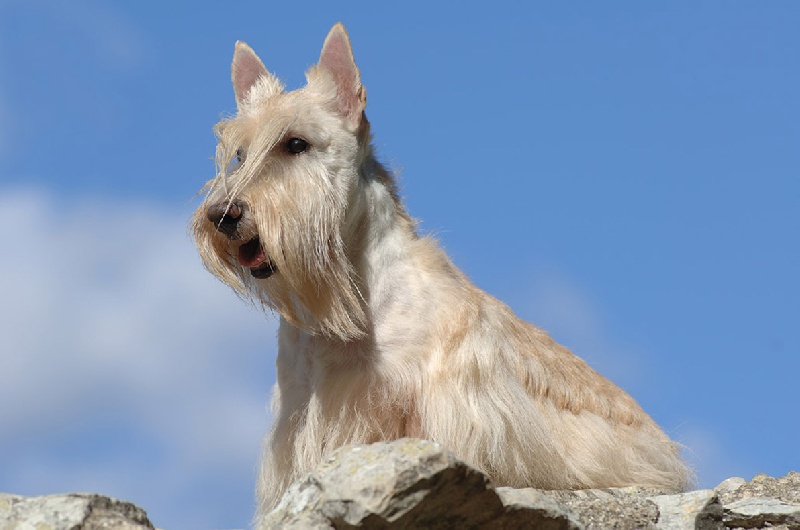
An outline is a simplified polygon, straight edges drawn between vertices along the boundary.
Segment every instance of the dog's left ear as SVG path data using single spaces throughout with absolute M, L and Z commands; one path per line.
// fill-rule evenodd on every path
M 351 122 L 356 128 L 360 125 L 366 104 L 366 89 L 361 83 L 359 71 L 355 63 L 349 37 L 342 23 L 337 23 L 330 31 L 324 42 L 317 67 L 327 72 L 334 79 L 337 89 L 337 96 L 336 100 L 339 112 Z
M 251 92 L 258 82 L 263 79 L 263 95 L 270 95 L 281 92 L 283 88 L 280 82 L 269 72 L 255 52 L 245 42 L 237 41 L 235 47 L 234 56 L 231 68 L 232 80 L 237 107 L 241 110 L 251 98 Z

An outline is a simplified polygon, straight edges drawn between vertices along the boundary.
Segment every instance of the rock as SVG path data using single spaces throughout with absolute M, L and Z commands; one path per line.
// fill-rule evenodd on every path
M 783 477 L 775 478 L 762 474 L 756 476 L 749 483 L 741 479 L 727 479 L 716 488 L 724 507 L 723 522 L 727 527 L 748 529 L 763 528 L 775 528 L 800 529 L 800 473 L 792 472 Z
M 336 529 L 343 528 L 393 529 L 514 528 L 572 529 L 580 527 L 554 505 L 541 506 L 515 505 L 506 509 L 497 492 L 483 474 L 459 460 L 436 444 L 421 440 L 404 439 L 391 442 L 347 447 L 338 450 L 307 477 L 291 486 L 275 510 L 258 523 L 259 530 L 290 528 Z
M 497 492 L 504 506 L 503 518 L 495 522 L 495 528 L 529 528 L 532 523 L 527 522 L 531 519 L 536 519 L 541 528 L 583 528 L 576 516 L 568 507 L 562 506 L 544 491 L 530 489 L 497 488 Z
M 800 529 L 800 505 L 785 503 L 777 499 L 753 497 L 736 501 L 725 506 L 723 519 L 726 526 L 730 528 L 770 528 L 781 527 L 789 529 Z
M 657 491 L 640 488 L 614 488 L 602 490 L 554 491 L 527 489 L 497 488 L 507 508 L 511 507 L 510 500 L 520 508 L 545 504 L 545 500 L 557 510 L 568 515 L 570 521 L 578 528 L 595 529 L 624 529 L 655 528 L 659 513 L 657 505 L 643 496 Z M 519 501 L 528 499 L 528 506 Z M 526 513 L 521 513 L 520 518 L 524 520 Z
M 737 490 L 738 488 L 746 483 L 745 479 L 740 477 L 732 477 L 725 480 L 718 485 L 715 490 L 720 497 L 725 496 Z
M 762 474 L 757 475 L 750 482 L 746 482 L 742 479 L 728 479 L 720 484 L 717 488 L 722 503 L 726 504 L 748 498 L 774 498 L 790 504 L 800 504 L 800 473 L 793 471 L 783 477 L 775 478 Z M 725 492 L 719 489 L 729 482 L 739 485 L 734 488 L 728 488 Z
M 148 519 L 144 510 L 130 503 L 95 494 L 81 494 L 83 493 L 32 497 L 24 497 L 0 493 L 0 530 L 70 530 L 74 529 L 87 530 L 154 530 L 153 526 Z
M 800 474 L 795 473 L 776 479 L 760 475 L 748 483 L 738 478 L 728 479 L 715 489 L 673 494 L 640 488 L 618 488 L 571 491 L 548 491 L 532 489 L 494 488 L 482 474 L 459 460 L 436 444 L 420 440 L 404 439 L 398 441 L 342 448 L 304 479 L 291 487 L 275 510 L 260 522 L 259 530 L 279 528 L 366 528 L 370 529 L 449 528 L 641 529 L 646 528 L 673 530 L 693 529 L 712 530 L 727 528 L 766 528 L 776 524 L 780 528 L 798 528 L 796 500 L 800 492 Z
M 257 522 L 257 530 L 282 529 L 475 529 L 498 530 L 648 529 L 681 530 L 751 529 L 800 530 L 800 473 L 792 472 L 779 479 L 760 474 L 748 482 L 739 477 L 727 479 L 713 490 L 701 490 L 678 494 L 641 488 L 616 488 L 570 491 L 549 491 L 534 489 L 495 488 L 482 473 L 463 462 L 437 444 L 417 439 L 402 440 L 341 448 L 308 475 L 291 486 L 274 511 Z M 28 497 L 0 494 L 0 530 L 106 530 L 154 530 L 144 511 L 132 504 L 99 495 L 79 494 Z
M 723 510 L 717 494 L 714 490 L 700 490 L 681 494 L 656 496 L 649 499 L 658 506 L 659 515 L 657 528 L 667 530 L 715 530 L 724 528 L 722 524 L 722 514 Z

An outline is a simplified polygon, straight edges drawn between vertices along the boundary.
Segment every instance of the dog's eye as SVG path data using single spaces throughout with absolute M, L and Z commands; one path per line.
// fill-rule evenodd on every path
M 307 150 L 308 146 L 308 142 L 300 138 L 293 137 L 288 140 L 285 145 L 287 151 L 292 154 L 298 154 L 303 152 Z
M 246 157 L 244 150 L 240 148 L 235 151 L 234 156 L 229 160 L 227 162 L 225 169 L 225 174 L 231 174 L 238 170 L 242 165 Z

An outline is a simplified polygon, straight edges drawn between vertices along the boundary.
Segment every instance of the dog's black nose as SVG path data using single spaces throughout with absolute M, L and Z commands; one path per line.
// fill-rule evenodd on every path
M 214 225 L 216 229 L 231 238 L 235 237 L 238 225 L 244 211 L 242 204 L 236 201 L 231 202 L 227 201 L 222 201 L 210 206 L 207 211 L 207 217 Z

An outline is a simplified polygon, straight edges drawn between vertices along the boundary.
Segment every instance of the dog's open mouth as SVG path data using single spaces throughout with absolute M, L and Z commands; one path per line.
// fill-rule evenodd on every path
M 259 279 L 269 278 L 277 269 L 276 265 L 266 255 L 261 245 L 259 237 L 256 237 L 239 246 L 238 253 L 238 260 L 241 265 L 250 269 L 252 276 Z

